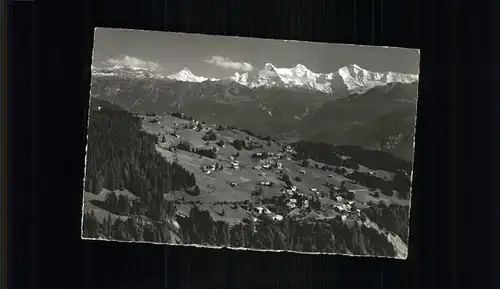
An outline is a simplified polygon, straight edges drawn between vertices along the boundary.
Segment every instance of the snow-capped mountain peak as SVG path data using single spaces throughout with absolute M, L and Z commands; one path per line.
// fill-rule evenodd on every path
M 245 73 L 241 74 L 237 72 L 236 72 L 234 76 L 230 77 L 230 79 L 240 84 L 247 86 L 248 84 L 248 73 Z
M 276 67 L 271 63 L 265 63 L 264 68 L 266 70 L 271 71 L 275 71 L 276 69 Z
M 168 79 L 185 82 L 203 82 L 207 80 L 208 80 L 208 78 L 196 76 L 186 67 L 179 72 L 178 73 L 167 76 Z
M 389 83 L 395 82 L 404 83 L 410 83 L 414 82 L 418 80 L 418 75 L 400 73 L 390 72 L 381 73 L 379 72 L 373 72 L 362 68 L 355 64 L 353 64 L 341 68 L 338 70 L 338 74 L 342 79 L 345 85 L 348 87 L 349 91 L 361 93 L 376 86 L 380 86 L 385 85 Z
M 295 75 L 299 76 L 303 76 L 307 75 L 308 72 L 311 73 L 311 71 L 307 69 L 304 65 L 300 64 L 297 64 L 292 70 Z
M 110 67 L 99 68 L 92 65 L 91 68 L 92 75 L 105 76 L 129 77 L 134 78 L 158 78 L 160 79 L 165 77 L 157 71 L 145 68 L 139 67 L 119 65 L 115 65 Z
M 299 87 L 326 92 L 331 92 L 329 88 L 323 83 L 318 83 L 317 80 L 320 74 L 312 72 L 308 68 L 301 64 L 297 64 L 294 68 L 278 68 L 270 63 L 266 63 L 263 69 L 259 71 L 255 77 L 250 82 L 250 87 L 285 87 L 290 88 L 295 87 Z

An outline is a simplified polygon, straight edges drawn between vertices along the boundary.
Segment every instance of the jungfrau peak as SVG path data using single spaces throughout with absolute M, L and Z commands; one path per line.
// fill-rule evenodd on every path
M 390 72 L 381 73 L 379 72 L 372 72 L 362 68 L 355 64 L 353 64 L 340 68 L 338 72 L 343 81 L 346 85 L 350 91 L 360 93 L 376 86 L 380 86 L 395 82 L 404 83 L 410 83 L 414 82 L 418 80 L 418 75 L 400 73 Z

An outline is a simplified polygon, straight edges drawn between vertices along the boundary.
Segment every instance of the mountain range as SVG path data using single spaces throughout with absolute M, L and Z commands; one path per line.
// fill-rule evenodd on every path
M 300 64 L 292 68 L 277 68 L 269 63 L 255 73 L 236 73 L 231 77 L 219 79 L 196 76 L 187 67 L 175 74 L 165 76 L 158 72 L 140 68 L 117 66 L 105 68 L 92 68 L 92 78 L 91 95 L 116 104 L 127 110 L 137 113 L 159 113 L 176 111 L 182 112 L 208 122 L 248 129 L 260 135 L 269 135 L 275 138 L 290 141 L 305 140 L 343 145 L 357 145 L 374 149 L 388 151 L 403 159 L 412 160 L 413 154 L 413 137 L 418 89 L 418 75 L 389 72 L 372 72 L 355 65 L 343 67 L 332 73 L 315 73 Z
M 251 75 L 247 72 L 241 74 L 237 72 L 231 77 L 219 79 L 215 78 L 209 78 L 195 75 L 186 67 L 177 73 L 171 75 L 165 76 L 156 71 L 142 68 L 119 66 L 100 68 L 93 67 L 92 72 L 96 75 L 100 75 L 104 76 L 109 75 L 166 79 L 184 82 L 200 83 L 205 82 L 224 82 L 233 81 L 241 85 L 251 88 L 265 87 L 266 88 L 274 87 L 289 88 L 304 88 L 319 91 L 326 93 L 333 93 L 345 87 L 350 92 L 354 92 L 361 93 L 373 87 L 385 85 L 388 83 L 412 83 L 418 81 L 418 75 L 392 72 L 372 72 L 362 68 L 355 64 L 349 65 L 341 68 L 334 72 L 328 73 L 317 73 L 313 72 L 303 65 L 299 64 L 292 68 L 278 68 L 270 63 L 266 63 L 263 69 Z

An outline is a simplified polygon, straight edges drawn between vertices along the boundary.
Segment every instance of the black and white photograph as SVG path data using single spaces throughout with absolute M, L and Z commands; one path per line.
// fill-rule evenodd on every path
M 417 109 L 420 54 L 418 49 L 326 43 L 107 28 L 95 28 L 94 38 L 87 137 L 81 230 L 83 239 L 193 246 L 242 250 L 283 251 L 307 254 L 335 254 L 406 259 L 408 255 L 415 133 Z

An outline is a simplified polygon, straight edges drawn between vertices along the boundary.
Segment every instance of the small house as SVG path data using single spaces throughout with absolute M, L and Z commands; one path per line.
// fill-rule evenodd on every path
M 346 215 L 342 215 L 341 218 L 342 221 L 346 221 L 347 220 L 347 216 Z
M 255 207 L 254 210 L 256 213 L 261 214 L 263 213 L 264 209 L 263 207 Z
M 266 186 L 270 187 L 271 186 L 271 182 L 269 181 L 263 181 L 260 183 L 262 186 Z
M 274 217 L 273 215 L 273 220 L 280 221 L 284 220 L 283 219 L 283 216 L 279 215 L 275 215 Z
M 300 170 L 300 173 L 305 175 L 306 173 L 306 171 L 304 170 Z
M 232 187 L 236 187 L 238 185 L 234 182 L 230 182 L 230 186 Z
M 344 208 L 342 206 L 338 205 L 334 207 L 335 210 L 339 212 L 343 212 L 344 210 Z

